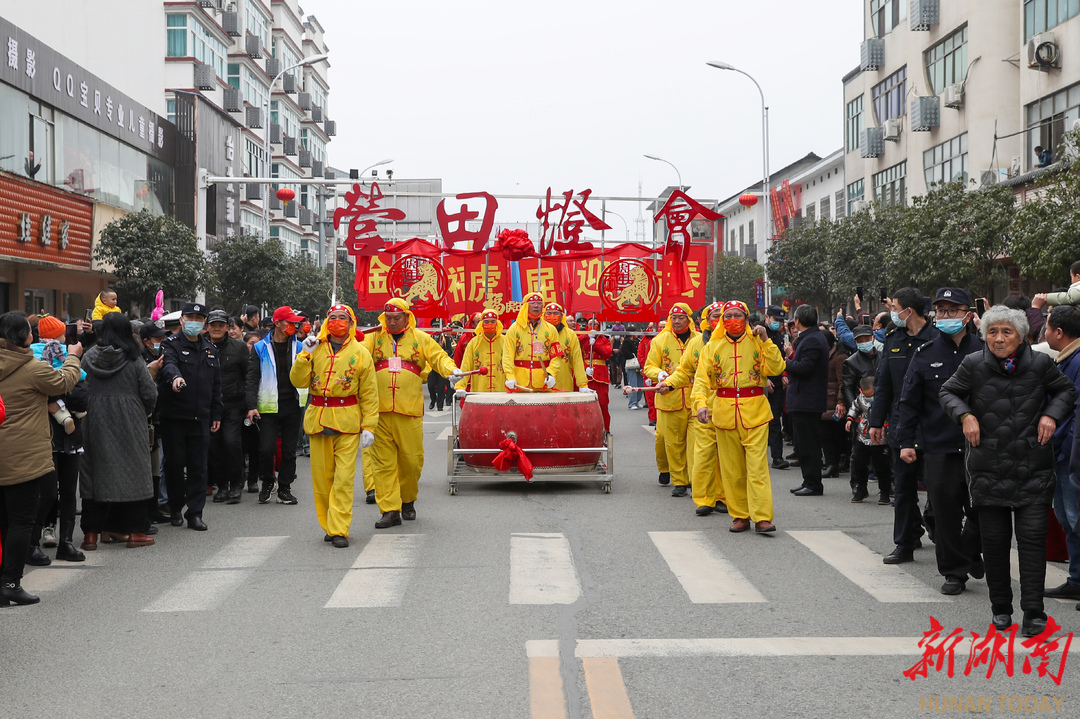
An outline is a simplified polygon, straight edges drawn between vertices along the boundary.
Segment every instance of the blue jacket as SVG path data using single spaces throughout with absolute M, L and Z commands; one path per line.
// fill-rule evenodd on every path
M 913 336 L 906 329 L 896 328 L 888 333 L 879 359 L 875 376 L 875 398 L 871 411 L 870 428 L 895 427 L 899 424 L 899 409 L 905 375 L 910 361 L 918 347 L 935 337 L 940 333 L 928 320 L 919 333 Z M 889 445 L 895 449 L 900 448 L 895 431 L 889 431 L 888 436 Z
M 965 439 L 961 426 L 950 418 L 940 404 L 939 395 L 941 387 L 955 372 L 967 355 L 982 351 L 984 344 L 980 338 L 968 331 L 958 345 L 950 336 L 939 333 L 936 337 L 917 348 L 906 372 L 899 407 L 899 417 L 896 435 L 900 448 L 914 448 L 933 454 L 963 454 L 965 447 Z
M 837 338 L 848 350 L 850 356 L 858 351 L 857 344 L 852 331 L 847 324 L 845 319 L 838 315 L 833 322 L 836 329 Z
M 786 408 L 788 412 L 805 412 L 824 413 L 828 408 L 827 396 L 828 390 L 830 357 L 828 343 L 820 329 L 816 326 L 800 332 L 793 357 L 786 362 L 786 372 L 789 378 L 789 383 L 786 394 Z
M 1053 437 L 1054 448 L 1056 453 L 1056 461 L 1070 460 L 1073 453 L 1073 440 L 1076 412 L 1076 407 L 1068 418 L 1059 425 Z M 1058 355 L 1057 362 L 1058 368 L 1072 381 L 1077 391 L 1078 398 L 1080 398 L 1080 346 L 1072 348 L 1070 352 L 1063 357 L 1064 353 Z

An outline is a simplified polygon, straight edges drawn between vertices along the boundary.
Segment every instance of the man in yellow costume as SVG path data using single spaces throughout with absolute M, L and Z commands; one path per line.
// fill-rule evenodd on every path
M 673 486 L 671 497 L 685 497 L 690 485 L 687 455 L 688 426 L 691 414 L 690 387 L 683 387 L 655 398 L 656 409 L 658 410 L 656 430 L 658 466 L 662 466 L 663 459 L 666 455 L 668 473 Z M 642 369 L 644 376 L 653 384 L 664 381 L 678 369 L 688 342 L 699 334 L 693 324 L 691 308 L 685 303 L 676 303 L 671 308 L 664 328 L 651 342 L 647 358 Z
M 565 365 L 564 349 L 559 341 L 557 329 L 542 318 L 544 302 L 541 294 L 535 291 L 525 297 L 517 318 L 507 330 L 504 338 L 503 367 L 506 377 L 504 385 L 510 392 L 520 388 L 538 392 L 553 389 L 556 383 L 556 377 Z
M 506 376 L 503 367 L 503 359 L 504 343 L 502 333 L 503 329 L 497 313 L 492 310 L 485 310 L 476 324 L 476 334 L 468 343 L 463 351 L 461 371 L 465 373 L 487 368 L 487 375 L 472 375 L 462 378 L 457 385 L 456 398 L 461 399 L 467 392 L 504 392 Z
M 565 322 L 565 312 L 558 303 L 550 303 L 545 306 L 544 313 L 544 320 L 556 329 L 559 343 L 564 353 L 562 366 L 555 375 L 555 385 L 552 391 L 563 392 L 571 392 L 576 389 L 582 392 L 593 393 L 588 387 L 588 378 L 586 374 L 579 340 L 575 332 L 570 329 Z
M 365 335 L 364 344 L 374 359 L 379 397 L 379 420 L 375 435 L 373 463 L 376 502 L 382 514 L 374 527 L 381 529 L 400 525 L 403 520 L 416 520 L 415 504 L 424 457 L 422 424 L 424 408 L 422 373 L 426 364 L 454 383 L 461 378 L 461 372 L 446 353 L 430 335 L 416 328 L 416 320 L 406 300 L 394 298 L 387 302 L 379 319 L 380 327 Z
M 318 519 L 327 540 L 337 548 L 346 548 L 351 524 L 357 451 L 372 446 L 379 421 L 379 404 L 374 365 L 370 353 L 355 337 L 356 321 L 353 311 L 347 305 L 335 304 L 330 309 L 317 337 L 307 336 L 290 370 L 290 380 L 297 389 L 310 389 L 310 401 L 304 417 L 303 430 L 309 436 L 314 502 Z
M 693 412 L 691 400 L 691 416 L 688 421 L 688 434 L 687 463 L 692 489 L 692 495 L 698 516 L 707 516 L 714 511 L 727 512 L 717 453 L 715 433 L 711 431 L 709 425 L 699 422 Z M 723 303 L 717 302 L 706 307 L 702 312 L 702 334 L 695 335 L 687 342 L 678 368 L 658 384 L 658 394 L 663 395 L 685 388 L 690 391 L 694 382 L 701 352 L 709 338 L 706 333 L 722 323 Z
M 715 434 L 727 506 L 732 519 L 731 532 L 745 532 L 753 521 L 756 533 L 775 532 L 772 495 L 767 455 L 768 427 L 772 415 L 765 389 L 769 377 L 781 374 L 787 366 L 774 342 L 769 341 L 764 326 L 747 333 L 748 308 L 740 301 L 731 301 L 724 304 L 722 319 L 723 327 L 717 327 L 701 353 L 692 391 L 693 406 L 699 422 L 711 422 L 711 429 Z

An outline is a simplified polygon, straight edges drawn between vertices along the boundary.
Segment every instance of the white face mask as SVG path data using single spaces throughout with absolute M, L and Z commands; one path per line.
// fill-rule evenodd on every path
M 880 341 L 876 339 L 874 341 L 874 347 L 876 351 L 880 352 L 883 350 L 884 346 L 883 342 Z

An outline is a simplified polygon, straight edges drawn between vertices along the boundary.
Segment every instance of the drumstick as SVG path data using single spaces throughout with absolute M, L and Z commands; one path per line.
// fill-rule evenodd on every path
M 632 392 L 654 392 L 659 390 L 659 386 L 643 387 L 637 387 L 623 386 L 623 394 L 626 395 Z
M 477 374 L 484 376 L 488 375 L 489 371 L 487 367 L 482 367 L 476 370 L 466 372 L 462 372 L 460 376 L 462 377 Z

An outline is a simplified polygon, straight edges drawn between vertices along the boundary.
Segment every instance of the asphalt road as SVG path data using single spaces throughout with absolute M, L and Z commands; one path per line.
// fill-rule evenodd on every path
M 903 675 L 922 655 L 917 643 L 934 616 L 946 629 L 984 634 L 991 615 L 984 581 L 973 581 L 961 597 L 943 597 L 930 548 L 919 550 L 914 564 L 885 568 L 879 557 L 891 550 L 891 507 L 850 503 L 846 477 L 826 481 L 825 497 L 795 498 L 785 490 L 799 483 L 797 470 L 773 471 L 777 535 L 729 534 L 726 514 L 696 518 L 690 498 L 677 499 L 657 483 L 651 431 L 644 411 L 628 411 L 621 394 L 611 394 L 617 472 L 611 495 L 592 484 L 460 485 L 456 497 L 446 492 L 446 439 L 449 411 L 425 418 L 425 463 L 416 521 L 388 530 L 374 530 L 378 512 L 358 493 L 349 549 L 331 549 L 313 515 L 308 460 L 299 460 L 298 506 L 258 505 L 253 494 L 236 506 L 206 504 L 207 533 L 163 525 L 153 548 L 101 545 L 85 564 L 33 569 L 23 583 L 43 597 L 40 605 L 0 610 L 0 717 L 536 717 L 907 717 L 953 708 L 995 714 L 1042 708 L 1042 713 L 1080 715 L 1080 665 L 1067 660 L 1061 683 L 1022 670 L 1027 652 L 1016 639 L 1013 677 L 1000 666 L 989 680 L 984 665 L 965 675 L 969 645 L 957 647 L 953 678 L 933 669 L 915 682 Z M 1070 632 L 1080 625 L 1073 603 L 1048 602 L 1048 611 Z M 1063 565 L 1051 565 L 1048 584 L 1059 583 Z M 1060 648 L 1049 668 L 1058 673 Z

